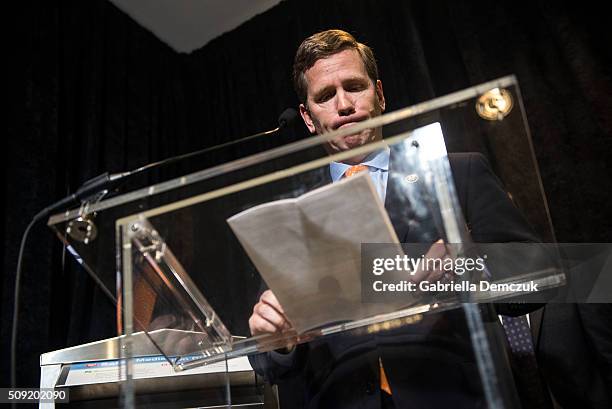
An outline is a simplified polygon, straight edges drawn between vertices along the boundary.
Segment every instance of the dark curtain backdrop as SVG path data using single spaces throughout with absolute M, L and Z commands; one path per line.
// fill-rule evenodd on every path
M 128 170 L 151 161 L 201 148 L 273 127 L 281 110 L 297 104 L 290 82 L 291 63 L 296 48 L 305 36 L 322 29 L 337 27 L 350 31 L 375 49 L 390 111 L 514 72 L 520 82 L 535 149 L 559 242 L 610 242 L 610 227 L 606 212 L 612 191 L 608 161 L 612 137 L 612 60 L 607 18 L 596 2 L 573 2 L 568 4 L 535 0 L 527 2 L 334 0 L 286 1 L 188 55 L 174 52 L 107 1 L 22 1 L 6 14 L 9 49 L 7 84 L 9 90 L 4 179 L 3 264 L 1 314 L 3 384 L 8 384 L 8 353 L 15 266 L 20 237 L 30 218 L 43 207 L 75 190 L 82 182 L 102 172 Z M 25 253 L 21 310 L 18 377 L 20 386 L 38 385 L 39 353 L 115 335 L 114 322 L 106 299 L 63 248 L 43 222 L 33 230 Z M 244 152 L 234 151 L 225 160 Z

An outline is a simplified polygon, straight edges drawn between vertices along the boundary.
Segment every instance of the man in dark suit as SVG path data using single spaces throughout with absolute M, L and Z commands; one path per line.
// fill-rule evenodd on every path
M 277 383 L 287 379 L 297 379 L 306 406 L 332 408 L 372 408 L 387 407 L 410 408 L 477 408 L 485 406 L 484 397 L 465 319 L 461 309 L 441 314 L 425 315 L 419 323 L 394 330 L 368 335 L 342 334 L 315 340 L 303 345 L 250 357 L 254 366 L 269 382 Z M 328 30 L 314 35 L 305 40 L 297 51 L 294 66 L 294 82 L 300 103 L 300 114 L 311 133 L 320 134 L 348 127 L 379 115 L 385 110 L 385 98 L 372 51 L 344 31 Z M 537 240 L 511 202 L 481 155 L 475 154 L 448 155 L 458 197 L 474 241 L 492 242 Z M 399 239 L 403 242 L 421 241 L 408 226 L 409 215 L 404 203 L 397 200 L 401 194 L 387 176 L 394 166 L 392 153 L 384 150 L 369 154 L 355 155 L 341 164 L 332 164 L 330 168 L 331 182 L 343 178 L 352 166 L 360 165 L 369 172 L 383 200 Z M 289 328 L 290 324 L 274 294 L 267 289 L 254 307 L 249 324 L 252 335 L 276 333 Z M 373 128 L 329 141 L 324 147 L 331 154 L 345 151 L 382 139 L 382 128 Z

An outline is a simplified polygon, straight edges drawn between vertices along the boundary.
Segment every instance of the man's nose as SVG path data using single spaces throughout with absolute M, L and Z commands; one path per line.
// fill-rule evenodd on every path
M 337 93 L 337 107 L 338 115 L 343 116 L 351 115 L 355 112 L 354 103 L 350 95 L 342 90 Z

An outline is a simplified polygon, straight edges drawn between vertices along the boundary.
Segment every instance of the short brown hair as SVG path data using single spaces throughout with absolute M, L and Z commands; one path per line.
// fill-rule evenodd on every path
M 305 76 L 305 72 L 309 69 L 320 59 L 324 59 L 347 49 L 353 49 L 358 52 L 364 64 L 367 74 L 374 84 L 378 79 L 378 71 L 377 66 L 373 52 L 367 45 L 360 43 L 349 33 L 338 29 L 331 29 L 314 34 L 303 41 L 296 52 L 293 68 L 293 82 L 298 97 L 301 103 L 306 104 L 307 98 L 307 85 Z

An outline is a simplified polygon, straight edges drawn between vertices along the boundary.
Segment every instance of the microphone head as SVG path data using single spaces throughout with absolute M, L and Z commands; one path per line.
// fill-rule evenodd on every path
M 298 115 L 297 111 L 293 108 L 288 108 L 283 111 L 279 117 L 278 124 L 279 122 L 279 128 L 284 128 L 293 123 L 296 119 Z

